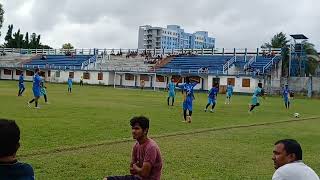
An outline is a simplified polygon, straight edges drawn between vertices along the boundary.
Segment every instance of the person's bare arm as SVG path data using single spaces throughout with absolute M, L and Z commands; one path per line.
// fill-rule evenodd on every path
M 136 172 L 136 174 L 142 177 L 148 177 L 150 174 L 152 166 L 151 163 L 147 162 L 144 162 L 142 167 L 140 168 L 135 164 L 134 163 L 132 167 L 134 172 Z

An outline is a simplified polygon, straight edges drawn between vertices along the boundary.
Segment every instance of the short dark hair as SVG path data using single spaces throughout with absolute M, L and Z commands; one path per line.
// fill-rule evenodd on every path
M 187 84 L 191 83 L 190 82 L 190 77 L 186 77 L 186 79 L 185 79 Z
M 140 124 L 138 125 L 144 130 L 148 128 L 149 128 L 149 119 L 147 117 L 141 116 L 136 116 L 138 117 L 134 117 L 130 120 L 130 124 L 132 127 L 136 125 L 136 124 Z
M 0 157 L 12 156 L 13 155 L 16 153 L 19 147 L 20 134 L 20 130 L 15 121 L 11 120 L 4 119 L 0 119 Z
M 296 160 L 302 160 L 302 149 L 300 145 L 296 140 L 292 139 L 285 139 L 277 141 L 274 145 L 281 144 L 285 145 L 284 146 L 284 148 L 288 155 L 289 154 L 295 154 L 296 158 Z
M 262 88 L 262 83 L 260 81 L 258 84 L 258 87 Z
M 35 72 L 39 72 L 40 70 L 41 69 L 37 68 L 36 67 Z

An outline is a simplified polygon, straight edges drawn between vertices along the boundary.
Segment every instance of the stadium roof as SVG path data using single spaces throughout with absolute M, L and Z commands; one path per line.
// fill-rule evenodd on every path
M 293 39 L 298 40 L 304 40 L 308 39 L 305 35 L 301 34 L 293 34 L 295 35 L 290 35 Z

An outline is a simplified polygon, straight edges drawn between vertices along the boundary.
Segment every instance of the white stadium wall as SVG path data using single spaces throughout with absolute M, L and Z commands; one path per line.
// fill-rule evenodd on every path
M 219 86 L 226 86 L 228 83 L 228 78 L 233 78 L 235 83 L 234 88 L 234 92 L 247 93 L 252 93 L 257 86 L 259 79 L 254 78 L 247 76 L 213 76 L 209 75 L 208 78 L 208 82 L 207 86 L 210 87 L 212 87 L 213 78 L 220 78 Z M 248 87 L 244 87 L 243 80 L 249 81 L 250 82 L 250 86 Z
M 51 70 L 51 75 L 48 79 L 48 81 L 52 82 L 61 83 L 66 83 L 69 77 L 69 74 L 72 73 L 74 74 L 73 78 L 73 82 L 79 83 L 80 81 L 81 75 L 83 78 L 83 83 L 86 84 L 90 84 L 95 85 L 93 84 L 108 85 L 112 85 L 110 84 L 109 83 L 109 72 L 90 71 L 63 71 L 53 70 L 52 72 Z M 98 80 L 99 73 L 102 73 L 102 80 Z M 87 80 L 84 74 L 85 73 L 89 73 L 89 77 Z
M 46 81 L 58 83 L 66 83 L 69 76 L 70 72 L 73 72 L 74 76 L 73 78 L 73 82 L 80 83 L 80 77 L 83 76 L 84 78 L 84 73 L 90 73 L 90 79 L 83 79 L 85 84 L 96 84 L 114 86 L 112 85 L 120 86 L 120 77 L 122 80 L 122 86 L 127 87 L 140 87 L 141 77 L 144 75 L 145 79 L 145 87 L 150 89 L 151 85 L 151 75 L 153 87 L 158 88 L 166 88 L 168 82 L 171 78 L 171 76 L 166 76 L 160 77 L 160 75 L 156 77 L 155 74 L 136 74 L 132 74 L 131 79 L 126 77 L 125 73 L 104 72 L 94 71 L 68 71 L 69 70 L 64 71 L 52 70 L 48 78 L 48 71 L 45 71 L 46 77 L 45 76 Z M 234 88 L 234 92 L 248 93 L 252 93 L 257 86 L 259 79 L 247 76 L 216 76 L 211 75 L 207 76 L 201 76 L 201 82 L 194 88 L 197 90 L 209 90 L 212 86 L 213 78 L 220 78 L 219 82 L 220 86 L 226 86 L 227 84 L 228 78 L 234 78 L 235 84 Z M 15 80 L 19 80 L 19 75 L 16 75 L 16 70 L 12 70 L 13 74 L 9 75 L 4 73 L 4 69 L 1 69 L 1 79 Z M 25 80 L 28 81 L 32 81 L 32 76 L 27 76 L 26 70 L 24 70 Z M 250 82 L 249 87 L 243 87 L 243 80 L 245 79 Z M 98 75 L 100 72 L 103 75 L 102 80 L 98 80 Z M 185 80 L 183 77 L 183 83 Z

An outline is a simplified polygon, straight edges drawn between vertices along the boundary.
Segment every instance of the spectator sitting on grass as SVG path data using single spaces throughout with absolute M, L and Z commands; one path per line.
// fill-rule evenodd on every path
M 136 142 L 132 150 L 132 156 L 130 166 L 130 175 L 122 176 L 111 176 L 104 179 L 106 180 L 160 180 L 161 176 L 162 166 L 162 160 L 160 150 L 158 146 L 155 141 L 151 139 L 147 136 L 149 128 L 149 119 L 145 117 L 141 116 L 139 117 L 135 117 L 130 120 L 130 124 L 132 129 L 132 135 Z
M 310 167 L 303 163 L 302 158 L 302 149 L 300 145 L 296 140 L 290 139 L 283 139 L 285 140 L 280 140 L 275 143 L 275 147 L 274 147 L 272 160 L 274 161 L 274 167 L 276 170 L 274 174 L 273 175 L 272 180 L 319 180 L 319 178 L 317 174 Z
M 31 165 L 19 162 L 18 161 L 16 157 L 16 153 L 20 146 L 19 139 L 20 141 L 20 132 L 19 128 L 15 122 L 15 121 L 3 119 L 0 119 L 0 179 L 3 180 L 34 180 L 34 173 L 33 169 Z

